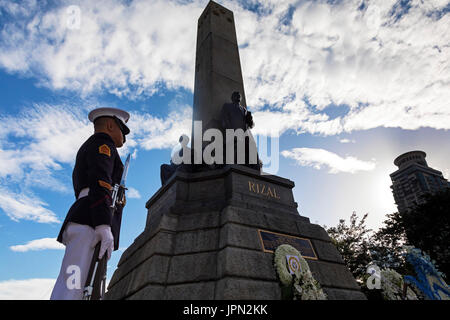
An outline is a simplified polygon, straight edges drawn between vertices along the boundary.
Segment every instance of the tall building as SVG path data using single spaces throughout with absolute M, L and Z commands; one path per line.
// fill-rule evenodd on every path
M 450 183 L 443 176 L 442 172 L 429 167 L 425 159 L 426 153 L 422 151 L 411 151 L 398 156 L 394 161 L 394 163 L 399 169 L 391 174 L 390 175 L 393 184 L 391 187 L 396 204 L 399 212 L 402 212 L 412 207 L 416 204 L 420 204 L 424 202 L 423 195 L 428 194 L 432 194 L 450 187 Z

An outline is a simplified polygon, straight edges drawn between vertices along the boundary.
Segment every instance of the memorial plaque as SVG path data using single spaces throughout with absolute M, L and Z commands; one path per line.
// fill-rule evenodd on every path
M 310 240 L 308 239 L 287 235 L 264 230 L 258 229 L 259 234 L 262 246 L 264 252 L 268 252 L 273 253 L 277 247 L 283 244 L 287 244 L 292 246 L 300 252 L 303 258 L 308 259 L 317 260 L 317 256 L 313 248 Z

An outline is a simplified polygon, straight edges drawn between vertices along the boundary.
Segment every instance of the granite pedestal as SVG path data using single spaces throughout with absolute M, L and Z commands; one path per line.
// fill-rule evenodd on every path
M 309 240 L 316 258 L 307 260 L 313 274 L 322 286 L 329 299 L 365 299 L 358 286 L 324 229 L 318 225 L 311 224 L 308 218 L 299 215 L 292 191 L 294 182 L 276 176 L 260 175 L 255 171 L 246 167 L 233 165 L 221 169 L 195 173 L 177 172 L 147 203 L 148 214 L 145 229 L 123 254 L 109 284 L 105 299 L 281 299 L 281 291 L 273 264 L 273 254 L 264 247 L 260 232 L 267 232 L 281 235 L 303 238 Z

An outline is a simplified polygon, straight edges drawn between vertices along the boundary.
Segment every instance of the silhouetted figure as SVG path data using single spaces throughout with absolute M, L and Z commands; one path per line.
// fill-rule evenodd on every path
M 256 170 L 260 171 L 262 165 L 257 154 L 256 144 L 249 130 L 254 127 L 253 117 L 250 111 L 240 104 L 241 96 L 239 92 L 236 91 L 232 93 L 231 98 L 232 102 L 223 105 L 221 112 L 221 123 L 223 130 L 225 146 L 224 147 L 225 161 L 226 157 L 226 145 L 229 143 L 234 143 L 234 164 L 241 164 Z M 226 129 L 231 129 L 235 130 L 242 129 L 246 133 L 245 140 L 245 150 L 241 150 L 241 152 L 245 152 L 245 163 L 238 163 L 238 139 L 236 136 L 233 141 L 227 141 L 226 136 Z M 250 152 L 255 152 L 253 159 L 256 159 L 256 163 L 251 163 L 252 158 Z

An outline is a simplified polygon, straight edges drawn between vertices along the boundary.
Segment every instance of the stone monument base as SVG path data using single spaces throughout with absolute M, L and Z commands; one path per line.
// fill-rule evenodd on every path
M 295 245 L 307 260 L 314 277 L 318 280 L 329 299 L 365 299 L 355 280 L 345 265 L 326 232 L 321 226 L 310 223 L 308 218 L 298 215 L 292 192 L 294 182 L 275 176 L 259 175 L 257 171 L 241 166 L 233 165 L 217 170 L 194 173 L 177 172 L 156 193 L 147 203 L 148 215 L 145 229 L 123 254 L 110 282 L 105 298 L 111 300 L 122 299 L 281 299 L 281 290 L 273 264 L 273 249 L 283 242 Z

